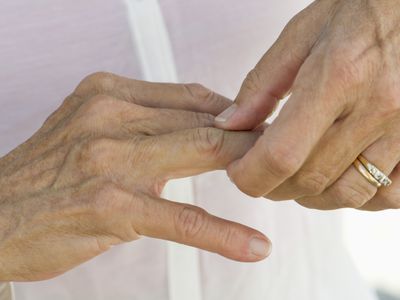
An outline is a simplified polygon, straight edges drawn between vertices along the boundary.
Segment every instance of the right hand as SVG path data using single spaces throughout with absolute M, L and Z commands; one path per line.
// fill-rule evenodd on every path
M 229 132 L 211 127 L 215 116 L 229 106 L 230 101 L 198 85 L 159 84 L 132 80 L 105 73 L 97 73 L 86 78 L 33 137 L 0 160 L 0 281 L 27 281 L 52 278 L 100 254 L 115 245 L 138 239 L 141 235 L 170 240 L 215 252 L 232 259 L 242 261 L 257 261 L 267 257 L 271 244 L 264 235 L 251 228 L 213 216 L 198 207 L 169 201 L 159 198 L 163 187 L 169 179 L 188 176 L 216 169 L 223 169 L 231 162 L 239 158 L 251 148 L 259 136 L 258 132 Z

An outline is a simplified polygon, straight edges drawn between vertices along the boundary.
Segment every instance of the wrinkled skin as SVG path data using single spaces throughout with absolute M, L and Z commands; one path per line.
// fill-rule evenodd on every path
M 348 207 L 370 210 L 400 208 L 400 4 L 397 0 L 320 0 L 314 2 L 291 20 L 277 40 L 246 78 L 233 107 L 215 120 L 218 127 L 235 130 L 251 129 L 263 122 L 280 99 L 291 93 L 279 115 L 265 131 L 254 147 L 241 159 L 229 165 L 228 174 L 241 190 L 252 196 L 262 196 L 276 200 L 296 199 L 303 206 L 320 209 L 332 209 Z M 392 186 L 378 189 L 359 174 L 351 163 L 361 154 L 392 178 Z
M 215 252 L 238 261 L 255 261 L 265 258 L 268 254 L 269 241 L 263 234 L 248 227 L 212 216 L 200 208 L 161 199 L 160 194 L 164 185 L 169 179 L 192 175 L 216 169 L 223 169 L 232 161 L 239 158 L 253 145 L 259 134 L 255 132 L 227 132 L 212 127 L 214 116 L 229 106 L 230 101 L 196 84 L 185 85 L 159 84 L 132 80 L 105 73 L 97 73 L 86 78 L 33 137 L 0 160 L 0 281 L 41 280 L 56 276 L 100 254 L 115 245 L 138 239 L 141 235 L 171 240 Z M 255 253 L 250 246 L 255 238 L 258 243 Z M 260 240 L 266 248 L 264 253 L 260 253 Z

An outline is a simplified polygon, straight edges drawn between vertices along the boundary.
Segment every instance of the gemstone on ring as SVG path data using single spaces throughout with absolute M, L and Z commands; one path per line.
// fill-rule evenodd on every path
M 387 187 L 388 186 L 392 184 L 392 180 L 374 165 L 371 163 L 361 155 L 358 158 L 359 160 L 373 177 L 382 185 Z
M 382 185 L 375 177 L 371 175 L 371 174 L 361 162 L 359 159 L 356 159 L 353 163 L 353 164 L 356 169 L 369 183 L 373 185 L 377 188 L 380 188 Z

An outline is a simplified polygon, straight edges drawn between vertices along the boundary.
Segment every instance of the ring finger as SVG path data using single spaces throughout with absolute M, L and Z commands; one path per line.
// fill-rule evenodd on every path
M 346 207 L 361 208 L 374 197 L 379 189 L 371 183 L 358 171 L 354 165 L 351 165 L 340 178 L 322 193 L 317 196 L 311 196 L 299 198 L 296 201 L 302 205 L 310 208 L 325 209 L 334 209 Z M 385 174 L 391 174 L 394 169 L 400 161 L 400 153 L 396 147 L 399 143 L 400 139 L 398 136 L 384 136 L 366 149 L 361 155 Z M 379 191 L 383 191 L 392 188 L 382 186 Z

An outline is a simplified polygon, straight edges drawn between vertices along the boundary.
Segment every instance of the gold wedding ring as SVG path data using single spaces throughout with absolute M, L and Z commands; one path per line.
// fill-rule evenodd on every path
M 359 156 L 353 163 L 357 170 L 365 179 L 376 187 L 379 188 L 382 186 L 389 186 L 392 182 L 388 176 L 386 175 L 374 165 L 367 160 L 366 158 L 361 155 L 359 155 Z
M 359 155 L 358 159 L 364 166 L 368 171 L 380 184 L 384 186 L 388 186 L 392 184 L 392 183 L 391 179 L 378 168 L 367 160 L 366 158 L 361 155 Z
M 378 188 L 382 186 L 381 185 L 368 171 L 361 162 L 357 159 L 356 159 L 353 164 L 357 170 L 367 181 L 373 185 Z

